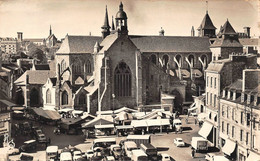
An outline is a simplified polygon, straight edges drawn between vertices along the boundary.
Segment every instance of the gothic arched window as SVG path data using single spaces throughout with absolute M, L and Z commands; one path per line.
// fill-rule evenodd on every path
M 150 60 L 151 58 L 151 62 L 154 62 L 152 63 L 157 64 L 157 59 L 156 55 L 152 54 Z
M 61 62 L 61 72 L 63 72 L 66 68 L 66 63 L 63 59 Z
M 182 59 L 180 55 L 176 55 L 176 57 L 175 58 L 179 65 L 182 66 Z M 176 66 L 177 67 L 178 67 L 177 63 Z
M 191 64 L 193 68 L 194 66 L 195 61 L 194 63 L 194 61 L 195 59 L 193 55 L 189 55 L 188 58 L 188 59 Z
M 169 61 L 169 56 L 168 55 L 164 55 L 163 58 L 163 66 L 165 66 L 166 67 Z
M 51 91 L 48 89 L 47 88 L 46 95 L 46 103 L 51 103 Z
M 76 74 L 80 74 L 81 72 L 81 67 L 82 67 L 80 59 L 77 59 L 74 63 L 73 67 L 74 71 Z
M 63 91 L 62 96 L 62 105 L 67 105 L 68 103 L 68 95 L 67 91 Z
M 92 72 L 91 67 L 91 62 L 88 60 L 86 60 L 85 65 L 85 72 L 87 73 L 91 73 Z
M 122 62 L 120 63 L 119 63 L 115 69 L 114 79 L 115 95 L 120 97 L 124 97 L 131 96 L 131 82 L 132 84 L 131 77 L 131 71 L 129 67 L 126 63 Z
M 79 97 L 79 105 L 82 105 L 86 104 L 85 98 L 86 100 L 86 98 L 84 94 L 81 94 Z

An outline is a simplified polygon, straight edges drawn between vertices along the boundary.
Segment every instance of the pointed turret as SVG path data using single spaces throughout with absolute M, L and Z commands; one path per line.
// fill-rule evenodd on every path
M 230 23 L 228 19 L 227 19 L 226 23 L 224 25 L 222 30 L 223 30 L 222 34 L 227 35 L 233 35 L 237 34 Z
M 105 14 L 104 25 L 101 27 L 102 31 L 102 37 L 103 39 L 110 34 L 110 29 L 108 17 L 107 7 L 106 5 L 106 10 Z
M 100 49 L 100 45 L 99 42 L 96 42 L 95 46 L 94 47 L 94 53 L 98 53 Z
M 215 33 L 216 27 L 214 26 L 208 13 L 208 11 L 206 11 L 206 14 L 203 19 L 201 24 L 198 29 L 199 33 L 199 36 L 202 37 L 206 36 L 211 37 L 215 37 Z
M 114 20 L 112 15 L 112 29 L 110 30 L 114 31 L 115 29 Z
M 191 36 L 194 37 L 195 36 L 195 32 L 194 27 L 193 25 L 191 31 Z
M 50 32 L 49 36 L 53 35 L 52 34 L 51 24 L 50 27 L 50 31 L 48 32 Z

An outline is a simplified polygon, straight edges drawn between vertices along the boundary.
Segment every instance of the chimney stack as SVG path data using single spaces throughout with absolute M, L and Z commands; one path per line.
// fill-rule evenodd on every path
M 250 38 L 250 27 L 244 27 L 244 32 L 247 36 L 247 38 Z
M 165 31 L 164 31 L 162 27 L 161 26 L 161 30 L 159 32 L 159 36 L 164 36 Z
M 23 32 L 17 32 L 18 40 L 20 42 L 24 41 L 23 40 Z

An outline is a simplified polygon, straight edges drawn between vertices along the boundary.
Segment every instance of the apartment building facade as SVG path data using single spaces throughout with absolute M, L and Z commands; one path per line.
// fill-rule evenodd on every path
M 223 152 L 230 157 L 236 160 L 241 161 L 247 161 L 259 159 L 260 157 L 259 149 L 260 149 L 260 110 L 260 92 L 259 87 L 260 69 L 245 69 L 243 72 L 243 78 L 238 80 L 230 85 L 223 89 L 222 95 L 220 99 L 220 124 L 219 128 L 220 134 L 220 145 Z

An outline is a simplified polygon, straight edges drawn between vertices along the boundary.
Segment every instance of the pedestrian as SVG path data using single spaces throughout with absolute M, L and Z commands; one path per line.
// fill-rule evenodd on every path
M 197 119 L 195 117 L 195 126 L 197 123 Z
M 51 138 L 49 136 L 48 140 L 49 146 L 51 143 Z
M 195 158 L 195 151 L 192 147 L 192 151 L 191 154 L 192 158 Z

